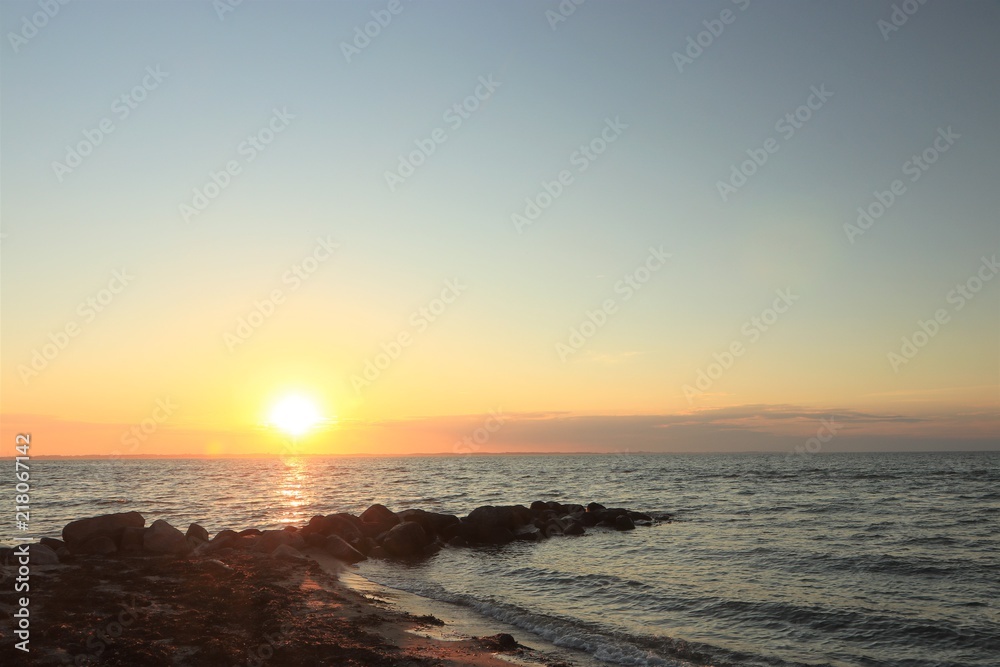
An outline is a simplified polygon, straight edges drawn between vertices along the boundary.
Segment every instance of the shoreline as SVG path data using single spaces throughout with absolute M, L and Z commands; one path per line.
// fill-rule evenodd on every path
M 461 635 L 433 615 L 413 613 L 392 600 L 380 598 L 350 585 L 341 578 L 367 580 L 320 551 L 310 549 L 301 557 L 277 557 L 265 553 L 243 552 L 225 555 L 228 563 L 206 556 L 175 558 L 159 556 L 82 556 L 69 563 L 35 564 L 32 569 L 30 652 L 18 656 L 18 663 L 36 665 L 201 666 L 233 665 L 288 667 L 304 665 L 419 665 L 509 667 L 511 663 L 532 667 L 566 667 L 570 664 L 514 642 L 509 636 L 495 632 L 479 637 Z M 13 590 L 7 589 L 0 598 L 3 637 L 12 637 Z M 14 566 L 4 565 L 6 575 Z

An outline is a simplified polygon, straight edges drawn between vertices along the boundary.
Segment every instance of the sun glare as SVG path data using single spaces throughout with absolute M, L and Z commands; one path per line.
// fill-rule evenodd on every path
M 269 424 L 293 436 L 301 436 L 323 420 L 314 403 L 310 400 L 301 396 L 289 396 L 276 403 L 270 412 Z

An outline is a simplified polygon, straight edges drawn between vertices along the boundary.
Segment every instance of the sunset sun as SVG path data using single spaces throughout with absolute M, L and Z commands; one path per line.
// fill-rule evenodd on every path
M 318 424 L 324 421 L 314 403 L 306 397 L 294 395 L 283 398 L 272 407 L 269 418 L 269 424 L 292 436 L 301 436 Z

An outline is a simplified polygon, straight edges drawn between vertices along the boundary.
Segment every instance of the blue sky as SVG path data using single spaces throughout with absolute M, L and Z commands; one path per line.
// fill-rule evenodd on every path
M 586 2 L 553 29 L 546 15 L 558 2 L 410 2 L 348 63 L 341 45 L 389 2 L 245 2 L 220 17 L 211 2 L 78 2 L 67 5 L 15 52 L 8 35 L 39 8 L 34 2 L 3 2 L 2 93 L 3 383 L 8 412 L 124 421 L 153 396 L 189 392 L 191 425 L 237 419 L 256 398 L 233 389 L 219 405 L 207 399 L 223 386 L 328 382 L 335 411 L 366 419 L 478 413 L 500 403 L 525 411 L 648 414 L 752 404 L 997 414 L 1000 280 L 988 284 L 913 361 L 894 371 L 886 355 L 947 300 L 945 295 L 999 249 L 996 175 L 1000 7 L 989 3 L 926 3 L 886 39 L 877 24 L 894 11 L 888 2 Z M 457 276 L 469 291 L 364 398 L 351 391 L 351 376 L 407 323 L 408 315 Z M 238 354 L 228 352 L 221 338 L 324 235 L 333 235 L 341 249 Z M 18 368 L 122 265 L 134 270 L 136 281 L 37 382 L 22 383 Z M 790 312 L 695 405 L 681 392 L 784 287 L 802 296 Z M 663 247 L 673 258 L 567 363 L 554 349 L 644 259 L 650 246 Z M 242 169 L 205 211 L 185 223 L 177 209 L 231 159 Z M 510 217 L 567 168 L 574 180 L 535 223 L 518 234 Z M 384 175 L 438 127 L 448 136 L 401 187 L 390 192 Z M 898 178 L 907 189 L 872 228 L 849 243 L 844 227 Z M 107 117 L 115 129 L 60 183 L 51 164 Z M 779 149 L 725 202 L 717 184 L 772 136 Z M 901 171 L 947 127 L 960 136 L 915 183 Z M 251 163 L 237 147 L 267 124 L 277 108 L 295 117 Z M 581 173 L 570 160 L 579 147 L 598 137 L 609 118 L 628 127 Z M 822 86 L 833 94 L 786 140 L 774 125 Z M 443 113 L 474 93 L 481 77 L 497 81 L 496 92 L 454 130 Z M 680 72 L 674 56 L 726 10 L 732 21 Z M 123 119 L 111 104 L 141 82 L 150 67 L 167 76 Z M 79 385 L 96 374 L 109 388 L 86 392 Z M 923 395 L 917 406 L 872 396 Z M 186 387 L 203 373 L 212 376 L 203 393 Z

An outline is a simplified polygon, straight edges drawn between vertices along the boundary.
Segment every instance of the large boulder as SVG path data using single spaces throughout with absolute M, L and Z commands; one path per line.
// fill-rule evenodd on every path
M 191 523 L 186 532 L 186 537 L 194 540 L 198 543 L 208 542 L 210 538 L 207 530 L 198 524 L 196 523 Z
M 88 540 L 81 545 L 77 545 L 74 549 L 74 553 L 79 554 L 102 555 L 106 555 L 114 553 L 118 551 L 118 547 L 113 539 L 105 535 L 101 535 Z
M 374 504 L 364 511 L 360 516 L 362 523 L 371 523 L 395 525 L 399 523 L 399 518 L 391 511 L 383 505 L 379 504 Z
M 55 550 L 44 544 L 39 543 L 37 544 L 30 544 L 28 547 L 30 563 L 32 566 L 39 565 L 53 565 L 59 563 L 59 558 Z
M 326 538 L 323 546 L 328 553 L 339 560 L 347 563 L 352 564 L 366 560 L 366 556 L 353 547 L 340 537 L 336 535 L 331 535 Z
M 124 530 L 119 541 L 119 550 L 123 552 L 141 552 L 144 547 L 144 537 L 145 529 L 136 527 L 127 527 Z
M 413 522 L 404 522 L 390 529 L 382 541 L 381 546 L 392 556 L 399 558 L 411 558 L 421 555 L 430 541 L 426 533 L 419 523 Z
M 407 509 L 396 514 L 402 522 L 413 522 L 418 523 L 429 537 L 450 535 L 449 532 L 451 528 L 459 523 L 458 517 L 454 515 L 431 512 L 420 509 Z
M 356 545 L 365 537 L 357 523 L 347 518 L 348 515 L 330 515 L 325 518 L 328 528 L 327 535 L 335 535 L 339 537 L 349 544 Z
M 153 522 L 144 534 L 143 545 L 144 550 L 153 553 L 183 555 L 189 552 L 191 548 L 184 534 L 165 520 L 160 519 Z
M 257 551 L 272 553 L 279 545 L 287 545 L 297 549 L 305 548 L 305 541 L 300 534 L 284 530 L 265 530 L 257 538 L 253 548 Z
M 107 537 L 117 545 L 125 528 L 130 527 L 144 528 L 145 520 L 139 512 L 127 512 L 99 516 L 77 520 L 69 523 L 62 529 L 62 538 L 70 552 L 77 552 L 87 541 L 100 537 Z
M 275 548 L 270 554 L 272 558 L 299 562 L 303 562 L 308 560 L 303 554 L 296 549 L 286 544 L 282 544 Z
M 463 521 L 463 527 L 458 534 L 471 541 L 492 544 L 501 544 L 513 541 L 514 537 L 514 531 L 521 526 L 531 523 L 533 516 L 531 510 L 523 506 L 486 506 L 475 509 Z

